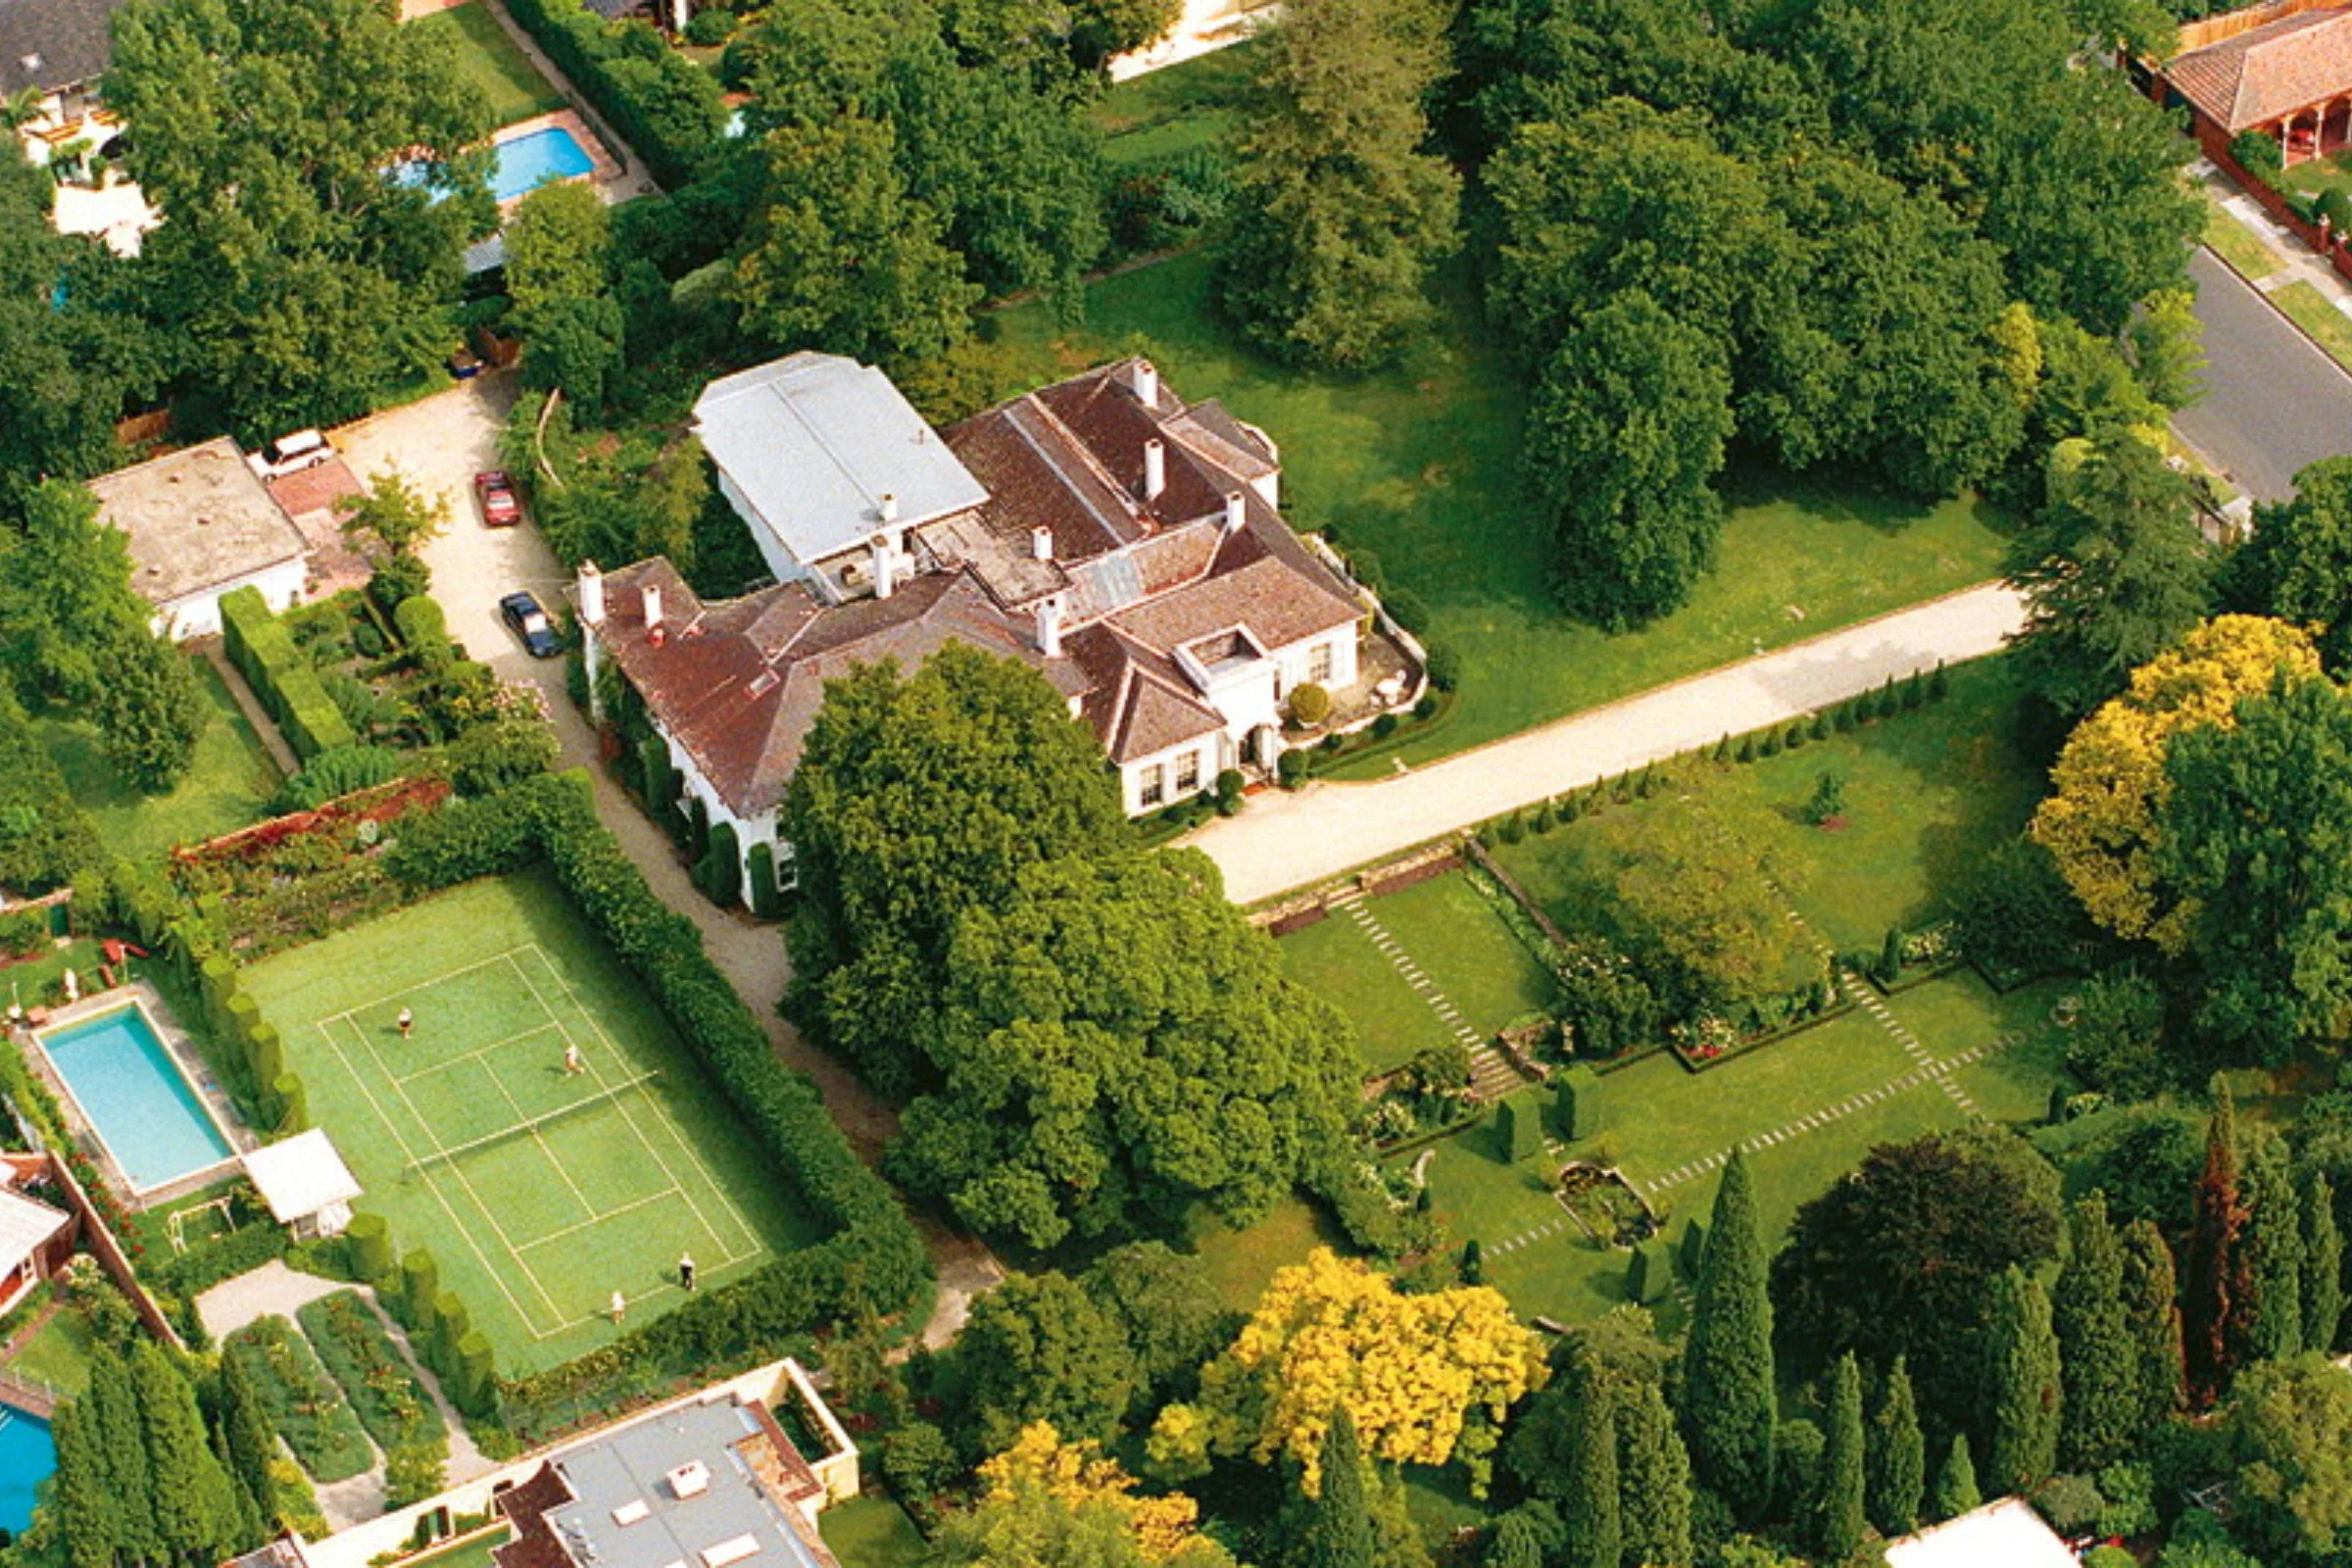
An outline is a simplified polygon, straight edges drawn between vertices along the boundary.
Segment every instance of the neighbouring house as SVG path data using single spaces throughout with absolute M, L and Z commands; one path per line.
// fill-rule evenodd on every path
M 241 1163 L 277 1223 L 288 1228 L 297 1239 L 340 1236 L 352 1220 L 351 1203 L 365 1194 L 324 1129 L 314 1128 L 293 1137 L 244 1152 Z
M 156 609 L 155 629 L 179 641 L 220 632 L 220 599 L 239 587 L 255 585 L 273 611 L 282 611 L 302 599 L 308 579 L 308 548 L 301 532 L 254 472 L 232 439 L 224 436 L 93 479 L 88 486 L 99 500 L 101 519 L 127 535 L 134 586 Z
M 62 171 L 51 220 L 61 232 L 95 234 L 120 256 L 136 256 L 143 234 L 161 220 L 135 185 L 114 170 L 122 126 L 99 96 L 100 79 L 111 60 L 110 17 L 122 0 L 0 0 L 0 103 L 30 93 L 33 113 L 15 129 L 30 163 Z
M 714 382 L 697 405 L 698 430 L 728 497 L 775 572 L 777 584 L 738 599 L 707 604 L 660 558 L 603 573 L 586 566 L 574 590 L 592 667 L 616 666 L 683 778 L 682 793 L 733 827 L 743 851 L 767 843 L 789 863 L 773 820 L 829 679 L 889 657 L 908 670 L 952 640 L 1033 665 L 1101 740 L 1132 816 L 1212 790 L 1227 769 L 1272 769 L 1287 746 L 1321 737 L 1289 727 L 1288 699 L 1309 683 L 1335 697 L 1333 727 L 1355 728 L 1421 694 L 1418 653 L 1378 625 L 1370 598 L 1281 518 L 1279 449 L 1213 400 L 1188 405 L 1141 359 L 1124 360 L 1006 402 L 942 432 L 933 431 L 878 371 L 838 357 L 804 353 Z
M 2206 153 L 2227 155 L 2235 137 L 2252 131 L 2278 140 L 2287 165 L 2332 154 L 2352 140 L 2352 8 L 2337 0 L 2276 0 L 2272 3 L 2183 25 L 2183 49 L 2159 68 L 2152 82 L 2160 101 L 2188 110 L 2195 134 Z
M 68 1212 L 28 1196 L 12 1185 L 0 1188 L 0 1314 L 13 1309 L 28 1293 L 59 1270 L 72 1255 L 74 1219 Z M 11 1169 L 11 1182 L 21 1178 Z
M 2074 1552 L 2024 1499 L 2013 1496 L 1997 1500 L 1924 1531 L 1886 1544 L 1884 1555 L 1888 1568 L 2079 1568 Z
M 859 1494 L 859 1451 L 800 1364 L 787 1358 L 625 1418 L 315 1543 L 293 1538 L 249 1561 L 253 1568 L 365 1568 L 415 1552 L 421 1542 L 445 1539 L 461 1516 L 488 1514 L 503 1521 L 480 1539 L 501 1568 L 839 1568 L 818 1533 L 821 1511 Z

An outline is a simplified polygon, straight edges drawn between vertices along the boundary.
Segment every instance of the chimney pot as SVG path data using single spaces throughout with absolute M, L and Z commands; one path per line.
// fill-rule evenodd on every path
M 899 514 L 898 501 L 894 493 L 885 493 L 878 499 L 877 514 L 879 520 L 887 524 L 895 522 Z
M 1158 376 L 1155 366 L 1148 360 L 1138 358 L 1134 363 L 1132 369 L 1132 387 L 1139 401 L 1149 408 L 1156 410 L 1158 403 Z
M 644 624 L 649 634 L 660 631 L 663 624 L 663 609 L 661 589 L 657 585 L 647 584 L 641 590 Z
M 1148 502 L 1155 502 L 1165 489 L 1166 480 L 1165 443 L 1161 439 L 1153 438 L 1147 441 L 1144 448 L 1144 499 Z
M 1246 520 L 1246 504 L 1244 492 L 1234 491 L 1225 496 L 1225 510 L 1223 523 L 1224 530 L 1229 534 L 1239 530 Z
M 895 588 L 896 556 L 886 539 L 877 542 L 872 551 L 871 566 L 874 594 L 878 600 L 889 599 Z
M 579 569 L 576 584 L 581 621 L 591 626 L 602 625 L 606 615 L 603 575 L 593 560 L 583 562 Z
M 1062 654 L 1060 631 L 1062 607 L 1059 595 L 1050 595 L 1038 602 L 1035 610 L 1037 642 L 1040 651 L 1046 658 L 1059 658 Z
M 1031 551 L 1033 560 L 1040 562 L 1050 562 L 1053 558 L 1053 535 L 1049 526 L 1037 525 L 1031 528 Z

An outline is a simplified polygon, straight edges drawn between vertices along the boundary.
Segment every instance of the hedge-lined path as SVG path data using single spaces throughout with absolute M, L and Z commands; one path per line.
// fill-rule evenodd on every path
M 516 394 L 513 372 L 484 374 L 430 398 L 342 428 L 333 437 L 356 471 L 368 474 L 393 465 L 423 491 L 449 494 L 454 524 L 422 549 L 451 635 L 503 679 L 538 687 L 563 750 L 562 764 L 583 766 L 592 780 L 598 816 L 622 844 L 662 903 L 694 920 L 713 960 L 762 1024 L 779 1058 L 816 1083 L 829 1113 L 869 1165 L 897 1132 L 898 1114 L 834 1057 L 804 1041 L 777 1009 L 791 972 L 780 928 L 714 906 L 694 884 L 675 845 L 638 807 L 598 758 L 596 735 L 567 696 L 564 660 L 532 660 L 504 625 L 497 601 L 522 587 L 553 609 L 573 581 L 532 524 L 494 530 L 482 525 L 470 488 L 473 473 L 501 466 L 496 437 Z M 921 1337 L 933 1348 L 946 1345 L 960 1328 L 972 1298 L 1003 1281 L 1004 1269 L 980 1242 L 919 1212 L 915 1214 L 938 1276 L 937 1305 Z
M 1368 897 L 1360 890 L 1334 902 L 1333 907 L 1345 909 L 1352 921 L 1465 1050 L 1470 1069 L 1471 1086 L 1481 1100 L 1494 1102 L 1527 1086 L 1528 1082 L 1489 1041 L 1470 1027 L 1450 999 L 1420 969 L 1403 947 L 1368 908 Z
M 1291 889 L 1322 883 L 1370 862 L 1608 777 L 1716 744 L 1723 733 L 1740 734 L 1803 716 L 1940 662 L 1954 664 L 1995 652 L 2024 625 L 2024 600 L 1998 582 L 1978 586 L 1580 713 L 1372 784 L 1316 781 L 1294 793 L 1262 792 L 1236 817 L 1216 819 L 1184 838 L 1218 862 L 1231 900 L 1248 906 Z
M 223 686 L 282 774 L 290 777 L 301 770 L 301 761 L 273 720 L 247 684 L 242 674 L 226 658 L 221 639 L 209 636 L 199 644 L 202 654 L 218 672 Z

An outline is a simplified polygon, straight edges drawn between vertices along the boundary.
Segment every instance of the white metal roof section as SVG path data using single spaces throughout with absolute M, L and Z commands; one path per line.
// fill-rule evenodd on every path
M 843 357 L 804 351 L 710 382 L 695 405 L 696 428 L 710 458 L 762 524 L 797 561 L 811 565 L 866 542 L 887 521 L 909 528 L 982 505 L 988 493 L 881 371 Z M 886 497 L 896 516 L 884 517 Z
M 12 1190 L 0 1189 L 0 1273 L 13 1272 L 69 1222 L 69 1216 L 63 1212 Z
M 289 1223 L 314 1215 L 334 1203 L 352 1201 L 364 1192 L 323 1129 L 315 1129 L 248 1152 L 241 1156 L 245 1169 L 279 1223 Z
M 2028 1503 L 2016 1496 L 2000 1499 L 1928 1530 L 1886 1544 L 1885 1555 L 1889 1568 L 2077 1568 L 2075 1555 Z

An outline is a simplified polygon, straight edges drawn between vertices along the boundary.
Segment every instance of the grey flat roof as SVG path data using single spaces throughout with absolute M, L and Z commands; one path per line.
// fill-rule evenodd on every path
M 580 1568 L 704 1568 L 703 1552 L 747 1536 L 758 1549 L 740 1558 L 741 1568 L 822 1568 L 742 1462 L 732 1446 L 760 1430 L 752 1412 L 740 1402 L 728 1400 L 681 1407 L 633 1424 L 607 1438 L 562 1453 L 553 1462 L 578 1500 L 544 1515 Z M 690 1460 L 700 1460 L 710 1473 L 708 1490 L 681 1500 L 664 1477 Z M 614 1511 L 640 1501 L 650 1510 L 633 1524 L 615 1523 Z
M 93 479 L 88 486 L 100 503 L 100 518 L 127 535 L 135 590 L 160 608 L 306 555 L 305 538 L 249 466 L 231 438 L 224 436 Z
M 980 506 L 988 493 L 880 370 L 838 356 L 804 352 L 710 382 L 694 407 L 698 432 L 709 454 L 786 550 L 805 565 L 825 560 L 867 541 L 879 526 L 882 497 L 895 497 L 898 524 L 910 527 Z

